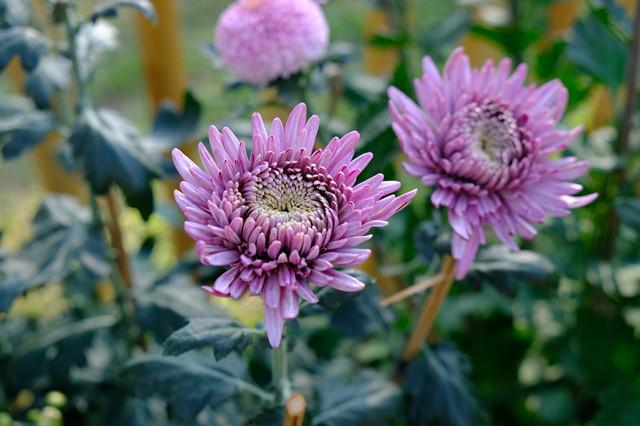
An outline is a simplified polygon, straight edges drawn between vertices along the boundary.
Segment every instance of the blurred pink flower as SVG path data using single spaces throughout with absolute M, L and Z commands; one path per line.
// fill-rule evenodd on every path
M 296 73 L 311 62 L 322 57 L 327 49 L 329 30 L 327 21 L 319 5 L 314 0 L 238 0 L 229 6 L 220 16 L 215 32 L 215 45 L 226 65 L 243 81 L 257 84 L 267 83 L 280 77 L 285 78 Z
M 244 142 L 238 140 L 230 129 L 224 128 L 221 133 L 212 125 L 209 136 L 213 157 L 201 143 L 198 150 L 205 170 L 200 168 L 179 150 L 173 149 L 173 162 L 183 179 L 175 197 L 186 218 L 185 230 L 196 242 L 196 250 L 203 264 L 229 267 L 207 291 L 216 295 L 239 298 L 247 291 L 264 299 L 266 331 L 271 345 L 275 347 L 280 344 L 284 320 L 297 317 L 299 297 L 312 304 L 319 301 L 308 284 L 350 292 L 361 290 L 365 284 L 334 267 L 354 267 L 364 262 L 370 256 L 370 250 L 356 247 L 371 238 L 370 228 L 385 226 L 389 218 L 408 204 L 415 194 L 415 190 L 397 197 L 393 193 L 400 188 L 400 182 L 386 181 L 381 173 L 357 185 L 356 178 L 372 158 L 371 152 L 352 159 L 360 136 L 353 131 L 341 138 L 333 138 L 324 149 L 312 150 L 320 122 L 316 115 L 306 121 L 306 105 L 300 104 L 291 113 L 285 125 L 276 117 L 268 133 L 260 115 L 255 113 L 252 120 L 252 153 L 248 155 Z
M 555 80 L 538 87 L 534 85 L 524 86 L 528 67 L 522 63 L 511 75 L 511 61 L 505 58 L 496 67 L 490 60 L 480 69 L 472 69 L 462 49 L 458 48 L 451 54 L 441 76 L 430 57 L 423 60 L 424 75 L 414 83 L 420 107 L 396 88 L 389 88 L 390 107 L 394 130 L 407 157 L 406 170 L 434 189 L 430 199 L 436 207 L 447 206 L 449 222 L 453 229 L 452 253 L 456 263 L 456 275 L 459 280 L 466 275 L 476 255 L 479 245 L 485 243 L 485 226 L 489 225 L 499 239 L 512 250 L 519 250 L 514 238 L 517 234 L 529 240 L 537 234 L 533 224 L 543 223 L 545 216 L 566 216 L 570 209 L 583 206 L 593 201 L 598 195 L 572 196 L 582 190 L 582 186 L 569 181 L 588 171 L 588 164 L 573 157 L 561 158 L 554 154 L 565 149 L 581 131 L 580 127 L 570 130 L 555 129 L 566 107 L 568 94 L 561 82 Z

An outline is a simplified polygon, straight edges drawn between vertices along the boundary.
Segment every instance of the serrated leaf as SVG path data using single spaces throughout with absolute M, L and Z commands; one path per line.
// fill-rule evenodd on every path
M 623 223 L 640 233 L 640 198 L 621 198 L 616 201 L 615 206 L 619 216 Z
M 71 135 L 69 140 L 73 147 L 75 157 L 83 163 L 85 175 L 95 193 L 104 195 L 112 185 L 118 185 L 122 190 L 129 205 L 139 210 L 143 218 L 148 218 L 153 211 L 154 202 L 151 181 L 158 173 L 157 161 L 159 161 L 157 154 L 144 148 L 139 134 L 133 125 L 113 111 L 104 109 L 100 110 L 86 109 L 73 126 Z
M 49 109 L 51 96 L 56 92 L 63 90 L 68 87 L 70 78 L 71 64 L 69 60 L 60 56 L 47 56 L 40 61 L 37 68 L 32 72 L 28 74 L 25 83 L 25 92 L 32 98 L 39 109 Z
M 454 426 L 477 425 L 481 417 L 479 407 L 475 399 L 468 377 L 470 366 L 468 359 L 451 345 L 443 344 L 432 349 L 425 348 L 409 366 L 403 387 L 410 396 L 410 402 L 408 414 L 411 424 L 433 423 Z
M 501 291 L 512 294 L 516 292 L 518 284 L 525 283 L 543 285 L 553 282 L 556 276 L 556 269 L 552 262 L 546 257 L 538 253 L 523 250 L 516 252 L 512 252 L 503 246 L 491 246 L 480 252 L 469 273 L 467 278 L 476 283 L 487 282 Z
M 177 358 L 150 355 L 139 357 L 129 361 L 123 366 L 122 377 L 125 386 L 139 396 L 145 398 L 154 396 L 163 398 L 168 402 L 174 414 L 179 418 L 192 418 L 207 406 L 215 408 L 227 401 L 239 391 L 249 389 L 255 389 L 254 385 L 247 381 L 233 368 L 226 368 L 225 364 L 205 362 L 195 357 L 183 357 Z
M 145 142 L 151 145 L 155 148 L 167 151 L 182 144 L 192 137 L 197 128 L 198 123 L 201 113 L 201 105 L 191 92 L 185 92 L 182 111 L 179 111 L 172 102 L 164 102 L 160 107 L 155 117 L 152 129 Z
M 186 326 L 174 332 L 164 343 L 164 355 L 169 355 L 176 356 L 189 351 L 207 346 L 211 346 L 216 360 L 220 360 L 228 355 L 233 351 L 241 352 L 253 341 L 255 336 L 264 333 L 259 330 L 247 328 L 228 318 L 195 318 L 190 320 Z
M 20 57 L 22 68 L 29 72 L 35 69 L 40 59 L 50 49 L 50 43 L 46 37 L 34 29 L 29 27 L 20 26 L 4 29 L 0 29 L 0 72 L 2 72 L 13 58 L 17 56 Z
M 112 328 L 118 321 L 117 317 L 110 315 L 103 315 L 65 323 L 54 323 L 35 333 L 26 334 L 21 341 L 15 343 L 8 369 L 13 382 L 22 386 L 28 386 L 43 377 L 66 380 L 72 367 L 83 366 L 86 362 L 86 352 L 98 332 Z
M 149 0 L 112 0 L 98 4 L 100 5 L 95 6 L 91 14 L 90 19 L 93 22 L 103 18 L 109 18 L 116 17 L 120 9 L 126 7 L 135 9 L 142 13 L 146 18 L 153 22 L 157 20 L 154 6 Z
M 571 60 L 595 79 L 605 84 L 612 90 L 617 90 L 625 78 L 626 66 L 628 53 L 626 45 L 612 34 L 606 26 L 591 13 L 574 25 L 573 34 L 568 46 L 568 53 Z
M 396 410 L 400 399 L 400 392 L 396 385 L 378 373 L 368 370 L 361 370 L 354 376 L 350 378 L 321 378 L 318 384 L 318 389 L 320 401 L 317 413 L 311 424 L 321 426 L 342 426 L 365 425 L 386 424 L 385 418 L 397 418 Z
M 151 332 L 158 343 L 164 342 L 171 333 L 187 324 L 189 319 L 195 317 L 204 317 L 227 318 L 226 313 L 218 306 L 208 303 L 206 293 L 196 285 L 188 270 L 183 270 L 181 266 L 159 278 L 154 277 L 155 273 L 154 267 L 148 263 L 148 259 L 141 259 L 139 255 L 134 260 L 134 274 L 137 279 L 135 290 L 138 306 L 136 312 L 138 323 L 144 333 Z
M 51 131 L 55 128 L 56 123 L 51 113 L 47 111 L 39 111 L 18 103 L 12 103 L 9 105 L 5 104 L 0 109 L 0 142 L 2 155 L 5 160 L 9 160 L 18 156 L 26 150 L 33 148 L 39 144 L 46 136 Z
M 83 268 L 89 276 L 98 279 L 107 275 L 110 270 L 106 247 L 100 233 L 92 227 L 90 214 L 87 208 L 81 205 L 72 197 L 59 195 L 46 198 L 37 213 L 32 223 L 34 231 L 34 237 L 16 253 L 7 256 L 0 265 L 0 272 L 5 277 L 0 283 L 0 312 L 7 311 L 16 297 L 29 289 L 54 281 L 62 279 L 74 267 Z

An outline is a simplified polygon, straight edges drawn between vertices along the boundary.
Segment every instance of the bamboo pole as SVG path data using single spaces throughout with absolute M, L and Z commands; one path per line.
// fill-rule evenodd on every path
M 303 395 L 299 393 L 294 393 L 287 401 L 285 407 L 285 413 L 284 426 L 302 426 L 304 419 L 306 407 L 306 401 Z
M 443 275 L 443 279 L 432 291 L 426 299 L 421 312 L 417 323 L 407 343 L 402 356 L 402 360 L 407 362 L 414 358 L 426 341 L 432 328 L 438 313 L 453 283 L 454 279 L 455 262 L 450 256 L 446 256 L 443 261 L 441 274 Z
M 399 52 L 397 48 L 393 47 L 389 47 L 373 46 L 368 42 L 363 52 L 363 61 L 364 67 L 367 73 L 382 76 L 391 74 L 396 67 L 399 60 Z M 364 35 L 367 42 L 377 33 L 387 31 L 391 31 L 393 22 L 392 16 L 383 7 L 375 5 L 371 5 L 368 10 L 365 18 Z
M 429 277 L 424 279 L 412 286 L 404 289 L 396 293 L 381 300 L 379 304 L 382 308 L 390 305 L 401 301 L 413 295 L 424 291 L 441 283 L 444 277 L 445 276 L 441 273 L 434 276 Z
M 177 0 L 150 0 L 156 9 L 157 22 L 153 23 L 140 14 L 136 15 L 136 23 L 140 45 L 140 53 L 152 109 L 156 111 L 163 101 L 169 100 L 179 107 L 183 107 L 183 97 L 187 86 L 183 55 L 183 47 L 181 37 L 181 28 L 180 17 Z M 193 248 L 193 242 L 181 228 L 174 228 L 174 246 L 178 256 Z M 179 181 L 165 183 L 166 192 L 169 198 L 173 199 L 173 192 Z M 191 156 L 195 153 L 194 144 L 190 144 L 183 149 Z

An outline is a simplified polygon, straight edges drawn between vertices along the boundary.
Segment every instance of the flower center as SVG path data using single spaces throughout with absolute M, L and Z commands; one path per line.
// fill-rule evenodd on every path
M 278 167 L 268 169 L 255 177 L 251 184 L 245 187 L 244 196 L 251 210 L 269 218 L 273 225 L 287 225 L 300 224 L 308 226 L 320 225 L 329 205 L 328 198 L 329 193 L 327 185 L 319 175 L 295 168 Z
M 522 145 L 519 135 L 517 122 L 511 111 L 494 101 L 488 101 L 479 105 L 474 103 L 467 107 L 460 129 L 464 135 L 470 149 L 474 154 L 484 160 L 486 164 L 492 168 L 497 168 L 508 165 L 513 158 L 519 158 L 522 154 Z

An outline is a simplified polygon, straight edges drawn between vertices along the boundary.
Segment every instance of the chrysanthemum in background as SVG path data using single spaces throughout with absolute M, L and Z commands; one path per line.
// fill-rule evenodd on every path
M 325 149 L 312 151 L 320 121 L 316 115 L 306 120 L 306 105 L 300 104 L 292 112 L 285 125 L 276 117 L 268 133 L 260 114 L 254 114 L 252 121 L 252 152 L 248 154 L 245 145 L 227 127 L 220 132 L 212 125 L 209 136 L 213 157 L 201 143 L 198 150 L 205 169 L 200 168 L 180 151 L 174 148 L 173 155 L 175 166 L 184 180 L 175 194 L 176 201 L 186 216 L 185 230 L 196 242 L 196 250 L 203 264 L 229 267 L 207 291 L 216 295 L 238 298 L 247 292 L 264 298 L 266 331 L 271 345 L 275 347 L 280 344 L 284 320 L 297 317 L 299 297 L 312 304 L 318 301 L 310 285 L 351 292 L 361 290 L 364 284 L 336 267 L 354 267 L 364 262 L 370 256 L 370 250 L 356 247 L 371 238 L 370 228 L 385 226 L 389 218 L 405 206 L 415 196 L 415 190 L 397 197 L 392 194 L 400 188 L 400 182 L 386 181 L 381 173 L 357 185 L 356 178 L 373 157 L 369 152 L 352 159 L 360 136 L 355 132 L 331 140 Z
M 496 67 L 490 60 L 480 69 L 472 69 L 462 49 L 458 48 L 452 53 L 441 75 L 429 56 L 423 60 L 424 75 L 414 83 L 420 107 L 396 88 L 389 88 L 390 106 L 394 130 L 407 157 L 406 170 L 434 189 L 430 199 L 436 207 L 445 206 L 448 210 L 449 222 L 453 229 L 452 253 L 456 263 L 456 276 L 461 279 L 468 272 L 480 244 L 485 244 L 485 229 L 488 225 L 499 239 L 512 250 L 519 249 L 513 237 L 519 235 L 529 240 L 537 234 L 533 224 L 543 223 L 545 216 L 565 216 L 574 208 L 590 203 L 598 195 L 573 196 L 582 190 L 582 186 L 569 181 L 584 174 L 588 168 L 588 164 L 573 157 L 559 158 L 555 154 L 565 149 L 582 129 L 562 130 L 556 128 L 566 107 L 568 94 L 564 86 L 556 79 L 539 87 L 524 85 L 528 67 L 522 63 L 511 75 L 511 62 L 505 58 Z
M 286 78 L 296 73 L 313 61 L 323 57 L 327 47 L 329 34 L 327 21 L 318 3 L 312 0 L 238 0 L 229 6 L 220 17 L 215 30 L 215 46 L 226 66 L 232 70 L 241 80 L 256 84 L 267 83 L 281 77 Z

